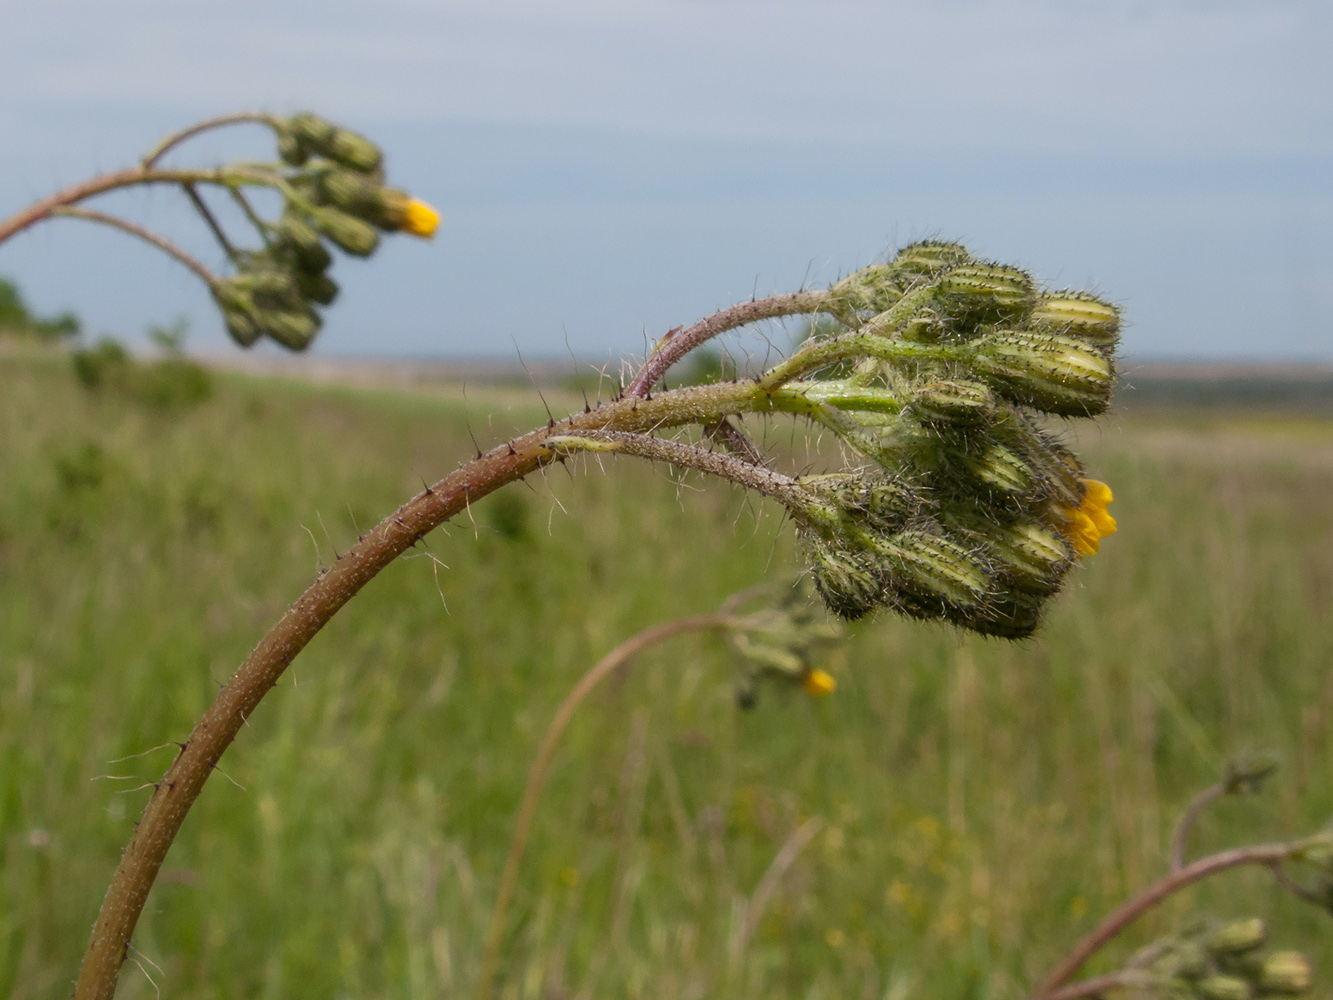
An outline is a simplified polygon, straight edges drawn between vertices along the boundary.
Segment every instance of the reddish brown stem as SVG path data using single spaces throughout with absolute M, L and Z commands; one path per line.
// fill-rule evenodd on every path
M 413 499 L 375 527 L 313 583 L 247 657 L 196 726 L 184 748 L 156 788 L 117 869 L 97 919 L 76 987 L 75 1000 L 109 1000 L 114 996 L 118 974 L 147 896 L 170 846 L 206 780 L 255 707 L 315 634 L 370 580 L 431 530 L 497 489 L 527 475 L 556 458 L 556 450 L 544 442 L 552 436 L 600 430 L 643 432 L 667 426 L 716 421 L 723 413 L 732 412 L 754 396 L 753 385 L 724 385 L 669 391 L 651 399 L 626 398 L 530 432 L 470 462 Z
M 530 769 L 504 868 L 491 920 L 477 995 L 480 1000 L 489 1000 L 497 967 L 507 908 L 517 885 L 518 872 L 547 771 L 563 734 L 576 710 L 599 683 L 651 646 L 683 633 L 726 627 L 734 622 L 733 616 L 723 613 L 698 615 L 657 625 L 646 630 L 619 645 L 588 670 L 561 703 L 547 730 Z
M 790 315 L 816 312 L 827 294 L 823 292 L 798 292 L 759 299 L 733 306 L 702 320 L 680 333 L 671 335 L 660 343 L 626 390 L 628 396 L 646 396 L 672 365 L 706 341 L 725 332 L 760 320 Z
M 109 214 L 87 209 L 72 207 L 60 207 L 52 211 L 54 215 L 83 219 L 96 222 L 116 228 L 135 236 L 157 247 L 189 268 L 207 285 L 211 287 L 215 284 L 216 278 L 201 262 L 168 240 L 133 222 Z
M 75 204 L 88 198 L 120 188 L 142 184 L 165 183 L 179 184 L 213 179 L 215 172 L 184 169 L 152 169 L 139 166 L 100 175 L 68 187 L 34 203 L 27 208 L 0 222 L 0 244 L 19 232 L 53 215 L 58 208 Z
M 1171 895 L 1200 880 L 1227 869 L 1248 865 L 1257 865 L 1273 868 L 1291 856 L 1294 848 L 1286 843 L 1239 848 L 1215 854 L 1173 871 L 1115 910 L 1083 938 L 1049 975 L 1034 994 L 1032 1000 L 1055 1000 L 1060 990 L 1085 962 L 1147 911 Z

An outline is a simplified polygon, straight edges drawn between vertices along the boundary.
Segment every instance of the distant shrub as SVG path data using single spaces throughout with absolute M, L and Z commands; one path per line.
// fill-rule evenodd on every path
M 138 400 L 155 409 L 177 409 L 195 405 L 210 397 L 213 390 L 212 378 L 207 369 L 186 357 L 181 351 L 187 327 L 183 319 L 168 327 L 151 327 L 149 337 L 163 349 L 165 357 L 153 362 L 139 362 L 132 357 L 122 344 L 113 338 L 105 337 L 92 346 L 75 350 L 71 356 L 76 379 L 89 391 L 114 391 Z
M 35 317 L 28 309 L 16 284 L 8 279 L 0 278 L 0 335 L 26 336 L 44 340 L 62 340 L 77 337 L 81 331 L 81 323 L 76 315 L 68 311 L 46 319 Z

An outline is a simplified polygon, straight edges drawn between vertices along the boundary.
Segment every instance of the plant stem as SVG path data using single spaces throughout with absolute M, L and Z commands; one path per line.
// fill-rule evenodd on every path
M 403 505 L 363 537 L 307 588 L 240 666 L 195 727 L 183 749 L 155 789 L 116 870 L 92 932 L 75 993 L 76 1000 L 110 1000 L 134 930 L 161 865 L 188 812 L 217 763 L 252 712 L 298 654 L 343 605 L 383 569 L 432 530 L 497 489 L 526 476 L 561 457 L 548 438 L 605 430 L 644 433 L 670 426 L 714 423 L 730 412 L 767 412 L 771 402 L 755 382 L 677 389 L 649 398 L 627 397 L 531 431 L 471 461 Z
M 52 215 L 85 219 L 120 229 L 150 243 L 168 254 L 192 270 L 205 284 L 211 287 L 218 280 L 200 261 L 164 238 L 133 222 L 102 212 L 70 206 L 53 209 Z
M 647 396 L 670 367 L 699 345 L 720 334 L 757 321 L 782 316 L 817 312 L 827 297 L 825 292 L 799 292 L 773 296 L 735 305 L 700 321 L 682 332 L 669 335 L 660 342 L 624 393 L 628 396 Z
M 1174 832 L 1170 857 L 1170 866 L 1173 871 L 1185 867 L 1189 835 L 1202 810 L 1227 793 L 1227 784 L 1219 783 L 1204 790 L 1194 797 L 1186 808 Z
M 1200 880 L 1227 869 L 1248 865 L 1258 865 L 1271 868 L 1292 856 L 1296 848 L 1287 844 L 1273 844 L 1239 848 L 1218 853 L 1171 872 L 1116 909 L 1082 939 L 1048 976 L 1032 996 L 1032 1000 L 1055 1000 L 1061 987 L 1081 968 L 1084 963 L 1144 913 L 1171 895 Z
M 137 166 L 94 177 L 63 189 L 32 204 L 0 222 L 0 244 L 22 231 L 54 214 L 58 208 L 76 204 L 91 197 L 126 187 L 149 184 L 178 184 L 201 183 L 219 184 L 238 183 L 271 186 L 280 183 L 280 178 L 255 170 L 217 169 L 165 169 Z
M 274 115 L 264 112 L 240 112 L 206 119 L 165 137 L 142 159 L 142 165 L 145 169 L 152 168 L 158 160 L 174 147 L 192 137 L 205 131 L 224 126 L 241 123 L 260 123 L 276 128 L 278 119 Z
M 187 183 L 182 186 L 187 196 L 216 239 L 227 256 L 233 263 L 237 263 L 237 254 L 221 226 L 198 192 L 194 183 Z
M 560 704 L 544 736 L 530 769 L 500 883 L 488 933 L 477 996 L 479 1000 L 489 1000 L 497 966 L 506 913 L 516 887 L 519 868 L 546 775 L 561 738 L 576 710 L 600 682 L 650 647 L 680 634 L 727 627 L 736 621 L 732 616 L 722 613 L 698 615 L 657 625 L 642 632 L 616 647 L 588 670 Z

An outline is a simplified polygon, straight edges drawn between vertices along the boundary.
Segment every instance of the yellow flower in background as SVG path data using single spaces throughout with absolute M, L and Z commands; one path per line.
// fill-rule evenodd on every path
M 432 238 L 441 220 L 439 212 L 427 203 L 413 197 L 407 204 L 404 219 L 402 226 L 402 231 L 424 238 Z
M 1101 481 L 1084 479 L 1085 496 L 1079 509 L 1064 509 L 1065 521 L 1062 532 L 1079 555 L 1094 555 L 1099 549 L 1101 539 L 1113 534 L 1118 530 L 1115 518 L 1108 513 L 1107 507 L 1113 500 L 1113 494 L 1108 485 Z
M 823 697 L 835 691 L 837 687 L 836 679 L 830 674 L 824 670 L 816 669 L 808 672 L 801 681 L 802 689 L 808 694 L 814 697 Z

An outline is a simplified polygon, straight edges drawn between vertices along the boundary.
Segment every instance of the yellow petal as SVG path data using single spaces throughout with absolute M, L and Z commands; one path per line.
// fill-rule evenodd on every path
M 1113 493 L 1107 484 L 1098 480 L 1084 479 L 1082 481 L 1085 488 L 1085 504 L 1092 503 L 1104 508 L 1113 501 Z
M 1117 520 L 1102 508 L 1096 508 L 1085 512 L 1092 521 L 1100 537 L 1107 537 L 1117 532 Z
M 423 201 L 413 198 L 407 205 L 405 218 L 401 230 L 423 238 L 431 238 L 438 227 L 441 217 L 438 211 Z

